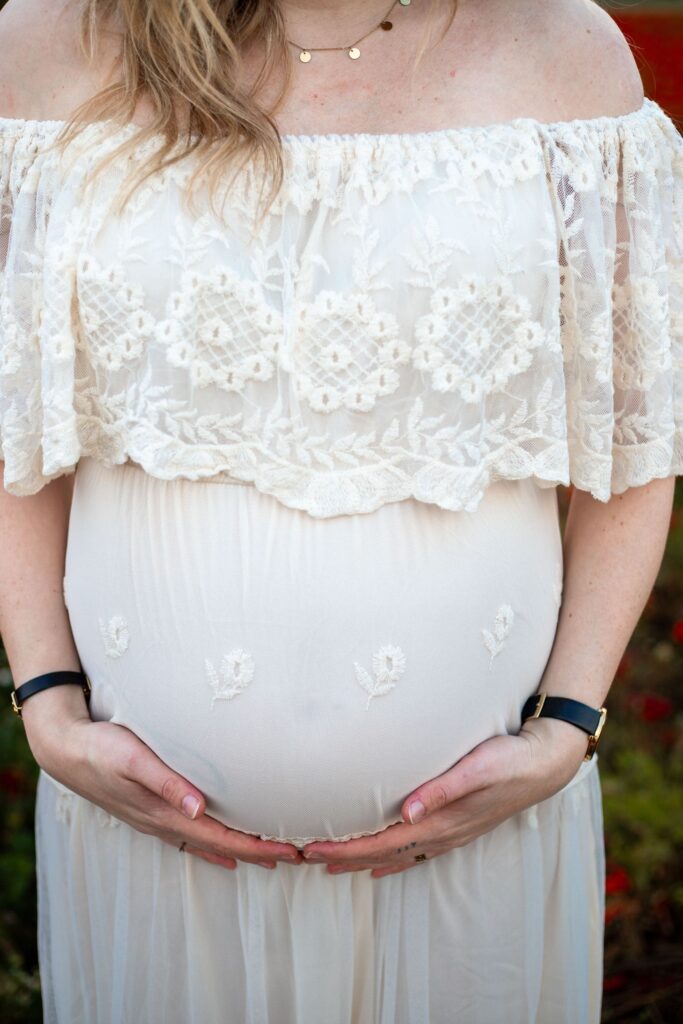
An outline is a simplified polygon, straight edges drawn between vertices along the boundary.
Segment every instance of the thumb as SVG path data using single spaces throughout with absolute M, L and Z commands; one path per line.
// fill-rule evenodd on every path
M 130 776 L 188 818 L 195 819 L 206 811 L 206 802 L 203 794 L 183 777 L 171 769 L 147 747 L 143 743 L 143 751 L 135 757 Z
M 402 806 L 402 817 L 405 823 L 415 824 L 429 814 L 440 809 L 471 792 L 484 786 L 482 759 L 474 753 L 468 753 L 446 772 L 423 784 L 407 797 Z

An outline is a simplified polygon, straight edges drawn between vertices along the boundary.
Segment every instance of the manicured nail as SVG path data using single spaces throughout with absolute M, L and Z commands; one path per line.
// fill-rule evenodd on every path
M 194 819 L 198 812 L 200 805 L 198 800 L 193 795 L 187 795 L 182 802 L 182 811 L 189 818 Z
M 415 823 L 422 819 L 426 813 L 426 809 L 420 800 L 416 800 L 411 802 L 408 809 L 409 818 L 411 823 Z
M 258 862 L 262 867 L 266 868 L 271 869 L 275 868 L 276 865 L 272 863 L 268 862 Z
M 304 851 L 304 856 L 306 860 L 315 861 L 320 861 L 323 859 L 321 855 L 316 852 L 312 851 L 310 852 Z

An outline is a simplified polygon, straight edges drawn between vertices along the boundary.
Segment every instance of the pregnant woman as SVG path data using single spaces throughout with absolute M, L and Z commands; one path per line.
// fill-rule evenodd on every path
M 456 3 L 350 0 L 11 0 L 0 15 L 0 438 L 2 443 L 0 624 L 14 679 L 13 700 L 40 770 L 36 808 L 40 971 L 47 1024 L 530 1024 L 597 1024 L 601 1015 L 604 853 L 597 753 L 610 683 L 661 565 L 676 475 L 683 471 L 683 141 L 667 112 L 644 95 L 628 46 L 609 16 L 588 0 L 460 0 Z M 557 486 L 574 485 L 564 532 L 558 514 Z

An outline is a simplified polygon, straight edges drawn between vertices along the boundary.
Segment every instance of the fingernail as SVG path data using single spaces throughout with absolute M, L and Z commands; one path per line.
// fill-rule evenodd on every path
M 321 855 L 315 852 L 304 852 L 304 856 L 306 860 L 315 861 L 320 861 L 323 859 Z
M 266 868 L 271 869 L 275 868 L 276 865 L 272 863 L 268 862 L 258 862 L 262 867 Z
M 294 863 L 298 863 L 299 861 L 298 856 L 296 855 L 287 855 L 282 858 L 285 862 Z
M 414 824 L 424 817 L 426 812 L 426 808 L 420 800 L 415 800 L 409 804 L 408 811 L 410 822 Z
M 194 819 L 198 812 L 200 805 L 196 797 L 188 795 L 182 800 L 182 811 L 189 818 Z

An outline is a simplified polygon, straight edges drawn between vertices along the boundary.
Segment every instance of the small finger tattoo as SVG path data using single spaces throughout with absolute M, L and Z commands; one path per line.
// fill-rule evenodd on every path
M 413 848 L 417 845 L 417 841 L 413 841 L 406 845 L 407 846 L 400 847 L 396 849 L 396 853 L 399 854 L 408 851 Z

